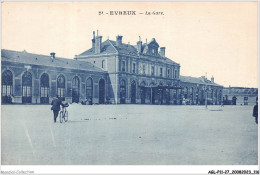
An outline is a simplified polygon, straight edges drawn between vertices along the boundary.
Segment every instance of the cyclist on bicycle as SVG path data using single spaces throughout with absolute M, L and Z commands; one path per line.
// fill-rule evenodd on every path
M 63 119 L 66 123 L 68 120 L 68 110 L 67 112 L 66 107 L 70 106 L 69 105 L 68 102 L 64 101 L 61 102 L 62 110 L 60 112 L 60 121 L 62 124 Z
M 62 101 L 61 104 L 63 111 L 64 109 L 65 108 L 69 106 L 69 105 L 67 101 Z

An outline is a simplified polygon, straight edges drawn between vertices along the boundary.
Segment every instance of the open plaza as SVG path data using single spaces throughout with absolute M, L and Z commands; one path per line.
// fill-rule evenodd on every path
M 228 106 L 220 107 L 220 105 L 208 106 L 208 110 L 203 106 L 186 105 L 180 106 L 156 105 L 88 105 L 71 104 L 68 108 L 69 114 L 69 121 L 66 123 L 53 123 L 53 115 L 50 105 L 4 105 L 1 107 L 2 127 L 2 154 L 2 165 L 9 165 L 120 165 L 258 165 L 258 125 L 256 124 L 252 115 L 253 106 Z

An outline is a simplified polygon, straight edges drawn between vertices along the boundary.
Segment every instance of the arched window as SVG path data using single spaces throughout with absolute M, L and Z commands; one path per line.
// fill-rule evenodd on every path
M 126 85 L 126 84 L 125 80 L 122 79 L 120 83 L 120 86 L 125 87 Z
M 76 75 L 72 80 L 72 102 L 74 102 L 78 103 L 79 101 L 80 82 L 78 77 Z
M 30 72 L 27 71 L 23 74 L 22 79 L 22 102 L 25 103 L 31 103 L 32 99 L 32 76 Z
M 47 103 L 45 104 L 49 103 L 49 78 L 48 74 L 44 73 L 44 75 L 43 73 L 40 79 L 40 97 L 41 97 L 40 99 L 41 103 Z
M 44 73 L 41 77 L 40 81 L 41 93 L 40 92 L 41 96 L 42 97 L 49 97 L 49 78 L 48 74 Z
M 7 96 L 12 95 L 13 83 L 13 75 L 11 71 L 9 70 L 7 70 L 3 72 L 2 75 L 2 97 L 5 96 Z
M 65 98 L 65 77 L 63 75 L 59 75 L 57 79 L 57 94 L 60 99 L 61 97 L 63 101 Z
M 28 97 L 32 95 L 32 77 L 31 73 L 27 71 L 27 72 L 24 73 L 22 77 L 23 94 L 24 97 Z
M 86 98 L 88 99 L 91 98 L 89 99 L 93 98 L 93 82 L 92 78 L 88 78 L 86 82 Z

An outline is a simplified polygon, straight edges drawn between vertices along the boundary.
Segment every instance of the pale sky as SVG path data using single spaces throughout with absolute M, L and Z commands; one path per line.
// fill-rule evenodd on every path
M 123 35 L 123 43 L 129 43 L 135 45 L 140 35 L 144 44 L 147 37 L 148 42 L 154 37 L 159 45 L 166 48 L 166 56 L 181 65 L 181 75 L 199 77 L 207 73 L 208 78 L 214 76 L 215 82 L 224 86 L 230 86 L 257 87 L 257 72 L 258 68 L 257 51 L 257 2 L 2 2 L 2 48 L 19 51 L 26 50 L 27 52 L 47 55 L 51 52 L 56 52 L 56 56 L 61 57 L 72 58 L 76 55 L 90 48 L 93 30 L 99 30 L 99 34 L 103 36 L 103 42 L 107 39 L 115 40 L 117 35 Z M 120 16 L 98 15 L 99 11 L 109 12 L 118 10 L 137 11 L 137 16 Z M 138 13 L 144 13 L 147 11 L 154 11 L 163 12 L 165 15 L 141 15 Z

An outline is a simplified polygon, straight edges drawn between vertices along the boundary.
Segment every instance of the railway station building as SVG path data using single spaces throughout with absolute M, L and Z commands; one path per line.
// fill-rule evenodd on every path
M 50 55 L 42 55 L 30 53 L 26 51 L 1 50 L 2 84 L 2 103 L 49 104 L 53 98 L 57 95 L 62 99 L 71 103 L 85 101 L 90 104 L 102 104 L 106 103 L 113 104 L 173 104 L 177 105 L 186 104 L 194 105 L 199 104 L 204 104 L 207 98 L 208 104 L 221 104 L 223 86 L 216 84 L 213 77 L 209 80 L 205 77 L 198 78 L 180 75 L 180 64 L 166 57 L 166 47 L 160 47 L 155 38 L 148 42 L 143 43 L 140 38 L 136 45 L 124 44 L 122 36 L 118 36 L 113 40 L 106 39 L 103 43 L 102 36 L 96 35 L 93 31 L 92 47 L 71 59 L 57 57 L 55 53 L 50 53 Z

